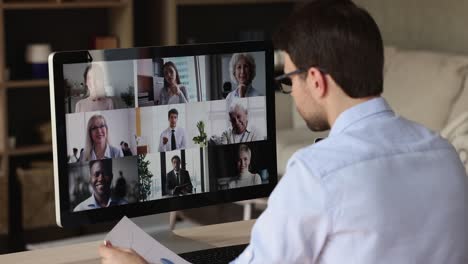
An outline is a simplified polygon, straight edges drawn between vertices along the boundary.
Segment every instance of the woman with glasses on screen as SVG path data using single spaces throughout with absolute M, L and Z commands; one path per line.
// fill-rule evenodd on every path
M 159 105 L 173 104 L 186 103 L 189 101 L 188 98 L 187 91 L 185 86 L 181 85 L 179 74 L 177 69 L 175 65 L 172 61 L 167 61 L 163 66 L 164 82 L 164 86 L 160 93 L 159 100 Z
M 236 164 L 238 176 L 229 181 L 229 188 L 236 188 L 250 186 L 255 185 L 263 183 L 259 174 L 254 174 L 250 172 L 251 156 L 251 151 L 249 147 L 243 143 L 239 147 L 238 159 Z
M 90 64 L 85 68 L 84 75 L 84 84 L 88 93 L 88 97 L 85 98 L 78 101 L 75 106 L 75 112 L 85 112 L 105 110 L 110 110 L 114 109 L 114 104 L 111 98 L 107 97 L 104 86 L 104 74 L 103 70 L 99 65 L 95 64 Z
M 111 146 L 109 142 L 108 133 L 108 127 L 105 118 L 101 115 L 93 115 L 89 120 L 87 125 L 87 129 L 85 151 L 85 161 L 123 157 L 123 153 L 121 149 Z

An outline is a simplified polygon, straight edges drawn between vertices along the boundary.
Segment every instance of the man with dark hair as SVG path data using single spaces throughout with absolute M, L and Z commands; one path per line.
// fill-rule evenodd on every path
M 171 158 L 173 168 L 166 176 L 165 185 L 165 189 L 166 195 L 176 195 L 187 194 L 192 193 L 192 189 L 193 187 L 190 178 L 189 172 L 181 168 L 181 160 L 179 156 L 176 155 Z
M 331 129 L 328 137 L 293 154 L 288 163 L 285 174 L 269 198 L 268 207 L 253 226 L 250 244 L 233 263 L 357 263 L 362 264 L 381 263 L 417 263 L 434 264 L 442 263 L 459 264 L 468 263 L 468 237 L 465 224 L 468 217 L 468 185 L 465 171 L 454 148 L 445 140 L 422 126 L 398 116 L 381 96 L 383 88 L 383 45 L 378 27 L 369 14 L 349 0 L 314 0 L 295 11 L 280 30 L 275 40 L 276 48 L 283 50 L 285 74 L 276 78 L 285 93 L 291 93 L 298 111 L 312 131 L 322 131 Z M 104 261 L 125 256 L 125 252 L 101 246 L 100 253 Z M 137 256 L 131 255 L 134 263 L 145 263 Z
M 160 136 L 160 141 L 158 149 L 159 152 L 164 152 L 179 149 L 186 149 L 186 137 L 185 128 L 177 127 L 177 123 L 179 114 L 177 110 L 173 108 L 169 110 L 168 115 L 169 127 L 162 132 Z
M 73 153 L 71 157 L 69 159 L 69 163 L 73 163 L 78 162 L 78 150 L 77 148 L 73 148 Z
M 124 142 L 122 146 L 123 155 L 126 156 L 133 156 L 133 154 L 127 142 Z
M 105 159 L 101 160 L 94 160 L 89 162 L 89 169 L 90 171 L 89 182 L 93 190 L 93 192 L 91 196 L 76 206 L 73 211 L 80 211 L 101 208 L 107 207 L 115 205 L 127 204 L 126 200 L 122 198 L 115 198 L 111 197 L 111 186 L 113 177 L 112 168 L 112 159 Z

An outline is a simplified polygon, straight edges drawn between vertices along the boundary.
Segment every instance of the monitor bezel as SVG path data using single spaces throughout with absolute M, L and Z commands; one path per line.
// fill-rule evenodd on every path
M 269 196 L 276 185 L 278 180 L 276 160 L 275 95 L 273 49 L 272 43 L 268 41 L 250 41 L 246 42 L 236 42 L 186 45 L 102 50 L 90 50 L 59 52 L 49 55 L 49 73 L 51 104 L 51 113 L 53 140 L 54 179 L 55 187 L 56 215 L 57 225 L 64 227 L 72 227 L 103 222 L 108 222 L 117 220 L 124 216 L 135 217 L 166 212 L 258 198 Z M 270 160 L 274 161 L 273 165 L 269 167 L 269 183 L 254 186 L 168 198 L 98 209 L 75 212 L 70 211 L 67 153 L 65 107 L 56 107 L 63 106 L 66 99 L 66 94 L 64 82 L 63 68 L 64 64 L 89 62 L 146 59 L 157 57 L 169 57 L 235 53 L 240 52 L 254 52 L 257 51 L 265 51 L 265 77 L 267 86 L 265 91 L 267 112 L 267 152 L 261 155 L 268 155 Z

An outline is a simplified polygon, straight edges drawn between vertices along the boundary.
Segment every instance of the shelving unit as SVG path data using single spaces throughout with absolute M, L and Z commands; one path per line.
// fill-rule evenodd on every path
M 163 0 L 160 7 L 162 20 L 161 23 L 162 26 L 161 31 L 161 41 L 163 45 L 171 45 L 180 44 L 179 31 L 179 20 L 180 16 L 179 11 L 180 7 L 198 6 L 203 7 L 223 6 L 228 7 L 241 6 L 239 5 L 253 7 L 261 5 L 272 5 L 279 4 L 277 5 L 285 4 L 285 6 L 290 6 L 299 1 L 289 0 L 225 0 L 221 1 L 217 0 Z M 245 19 L 242 14 L 236 13 L 237 20 L 243 20 Z M 289 10 L 283 9 L 283 14 L 287 15 Z M 204 28 L 209 32 L 210 32 L 212 28 Z M 259 17 L 263 13 L 259 12 Z M 204 21 L 210 21 L 209 17 L 208 19 Z M 281 17 L 278 17 L 279 20 Z
M 24 61 L 25 44 L 49 42 L 53 51 L 84 49 L 88 49 L 92 36 L 107 35 L 117 36 L 119 40 L 119 46 L 123 48 L 133 47 L 133 0 L 0 0 L 0 161 L 0 238 L 7 236 L 9 251 L 16 251 L 24 248 L 24 240 L 21 213 L 21 199 L 17 200 L 21 192 L 21 188 L 16 177 L 16 166 L 37 158 L 51 160 L 52 147 L 50 143 L 43 143 L 39 140 L 19 140 L 20 136 L 11 131 L 20 131 L 33 138 L 34 128 L 40 122 L 50 120 L 48 94 L 49 79 L 31 79 L 23 73 L 27 66 Z M 5 71 L 7 67 L 16 73 L 11 75 L 11 79 L 6 79 Z M 16 144 L 9 145 L 10 136 L 17 136 Z

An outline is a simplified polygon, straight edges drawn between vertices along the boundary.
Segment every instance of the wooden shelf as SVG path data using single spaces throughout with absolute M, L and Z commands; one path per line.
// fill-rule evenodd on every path
M 261 4 L 276 3 L 280 3 L 284 2 L 293 1 L 294 0 L 225 0 L 221 1 L 217 0 L 171 0 L 169 1 L 174 1 L 176 5 L 225 5 L 246 4 Z
M 21 156 L 37 154 L 44 154 L 51 153 L 52 151 L 52 145 L 50 144 L 42 144 L 44 145 L 29 146 L 23 147 L 19 147 L 15 149 L 10 150 L 9 152 L 10 156 Z
M 16 80 L 8 81 L 4 83 L 4 87 L 8 89 L 24 88 L 41 87 L 49 87 L 49 81 L 46 79 L 39 79 L 37 80 Z
M 36 1 L 35 2 L 29 1 L 19 2 L 9 2 L 1 4 L 0 5 L 2 7 L 6 10 L 17 10 L 40 9 L 68 9 L 91 8 L 104 8 L 119 7 L 124 6 L 129 2 L 126 0 L 110 0 L 102 1 L 97 0 L 95 1 L 87 0 L 82 1 L 69 1 L 63 2 L 57 1 L 53 2 L 49 1 L 40 2 Z

